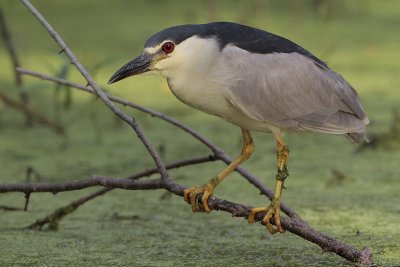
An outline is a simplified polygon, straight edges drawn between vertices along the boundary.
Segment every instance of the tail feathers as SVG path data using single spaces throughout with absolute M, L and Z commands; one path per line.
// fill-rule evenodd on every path
M 346 137 L 353 143 L 359 143 L 363 141 L 369 143 L 369 141 L 364 132 L 354 132 L 352 133 L 346 133 Z
M 370 142 L 366 136 L 364 131 L 360 132 L 357 132 L 347 133 L 346 136 L 352 143 L 359 143 L 363 141 L 367 143 L 369 143 Z M 369 124 L 369 119 L 366 115 L 362 120 L 362 121 L 364 125 L 365 126 Z

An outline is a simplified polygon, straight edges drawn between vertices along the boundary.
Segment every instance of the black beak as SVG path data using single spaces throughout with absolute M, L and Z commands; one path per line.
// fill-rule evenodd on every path
M 148 53 L 144 52 L 136 58 L 126 64 L 114 73 L 111 77 L 108 82 L 108 84 L 111 84 L 121 80 L 130 76 L 136 75 L 149 71 L 149 66 L 151 65 L 153 57 Z

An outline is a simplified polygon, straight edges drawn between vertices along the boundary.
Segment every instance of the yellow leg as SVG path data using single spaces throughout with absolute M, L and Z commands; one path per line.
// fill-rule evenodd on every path
M 211 210 L 208 205 L 208 199 L 213 193 L 216 186 L 227 176 L 233 171 L 242 163 L 250 157 L 254 150 L 255 146 L 249 131 L 245 129 L 242 129 L 243 139 L 243 145 L 241 153 L 237 158 L 233 161 L 222 171 L 215 177 L 205 184 L 201 186 L 197 187 L 192 187 L 184 190 L 184 200 L 190 204 L 191 204 L 193 211 L 204 211 L 208 213 L 212 211 Z M 202 207 L 197 204 L 197 196 L 202 193 L 201 201 Z
M 253 208 L 250 213 L 248 219 L 249 223 L 254 223 L 255 221 L 254 217 L 256 213 L 263 212 L 267 212 L 262 221 L 265 225 L 270 233 L 273 234 L 277 232 L 284 233 L 285 231 L 281 224 L 280 217 L 280 202 L 282 191 L 284 187 L 284 180 L 288 177 L 287 164 L 289 152 L 288 146 L 284 143 L 282 135 L 277 137 L 276 139 L 278 151 L 277 153 L 278 163 L 278 172 L 276 176 L 276 182 L 274 195 L 270 205 L 266 207 L 257 208 Z M 270 221 L 273 217 L 277 228 L 273 227 Z

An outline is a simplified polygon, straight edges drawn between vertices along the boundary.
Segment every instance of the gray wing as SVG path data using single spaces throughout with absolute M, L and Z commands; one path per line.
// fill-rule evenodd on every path
M 231 103 L 249 117 L 256 120 L 269 122 L 284 130 L 293 131 L 312 131 L 341 134 L 352 133 L 363 133 L 368 120 L 356 92 L 340 75 L 304 56 L 297 53 L 263 54 L 252 54 L 232 47 L 226 49 L 226 53 L 237 54 L 228 56 L 235 59 L 232 65 L 240 75 L 232 83 L 228 98 Z

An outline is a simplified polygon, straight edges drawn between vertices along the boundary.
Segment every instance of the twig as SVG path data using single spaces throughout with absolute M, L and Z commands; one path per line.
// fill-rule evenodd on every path
M 30 197 L 30 193 L 25 193 L 25 200 L 24 211 L 27 211 L 29 203 Z
M 0 31 L 5 45 L 9 55 L 10 55 L 11 60 L 13 67 L 15 75 L 15 82 L 18 87 L 21 87 L 23 84 L 23 80 L 21 75 L 16 71 L 14 70 L 18 67 L 21 66 L 17 55 L 15 47 L 12 41 L 11 35 L 8 29 L 5 17 L 4 17 L 1 6 L 0 7 Z M 29 104 L 28 103 L 28 99 L 26 93 L 22 92 L 20 92 L 21 102 L 25 105 Z M 29 118 L 29 114 L 26 114 L 27 118 L 28 120 Z
M 23 211 L 23 209 L 18 207 L 14 207 L 5 205 L 0 205 L 0 210 L 11 211 Z
M 19 102 L 9 97 L 0 91 L 0 100 L 2 100 L 4 104 L 5 104 L 18 110 L 25 114 L 25 115 L 31 119 L 36 121 L 39 123 L 52 129 L 57 133 L 60 134 L 64 134 L 65 132 L 64 127 L 58 123 L 54 122 L 45 116 L 35 111 L 28 106 L 21 102 Z

